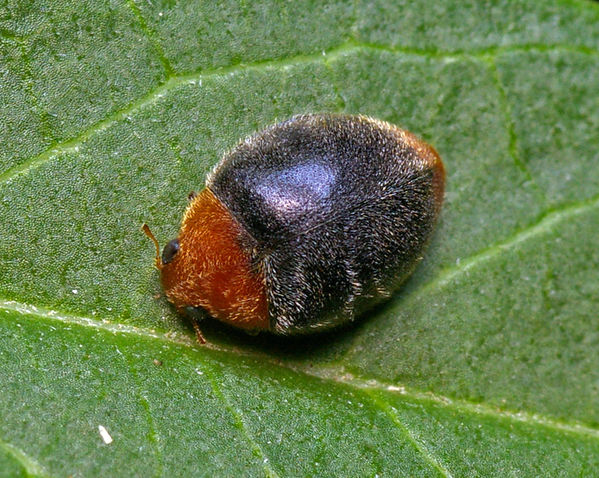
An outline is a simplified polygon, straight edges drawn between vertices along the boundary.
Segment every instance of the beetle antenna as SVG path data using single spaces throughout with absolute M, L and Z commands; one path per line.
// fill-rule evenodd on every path
M 156 250 L 155 265 L 157 269 L 161 270 L 162 268 L 162 262 L 160 256 L 160 248 L 157 240 L 151 231 L 148 225 L 144 223 L 141 228 L 146 235 L 151 239 L 155 246 Z

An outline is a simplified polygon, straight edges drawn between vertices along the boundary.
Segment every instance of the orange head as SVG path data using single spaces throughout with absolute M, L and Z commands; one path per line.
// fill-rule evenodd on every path
M 242 227 L 231 215 L 227 209 L 209 189 L 205 189 L 198 195 L 193 197 L 185 213 L 179 235 L 168 243 L 160 256 L 158 244 L 148 227 L 144 225 L 143 230 L 156 244 L 156 266 L 161 272 L 161 280 L 167 297 L 181 313 L 188 307 L 201 307 L 214 317 L 237 327 L 251 330 L 268 329 L 269 324 L 263 271 L 253 270 L 249 255 L 241 246 Z

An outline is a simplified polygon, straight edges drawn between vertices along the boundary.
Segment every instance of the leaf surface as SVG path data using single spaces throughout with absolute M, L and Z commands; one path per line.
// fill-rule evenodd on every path
M 0 469 L 0 476 L 97 476 L 101 474 L 241 476 L 591 476 L 599 474 L 599 253 L 594 239 L 599 228 L 599 78 L 599 5 L 587 1 L 447 2 L 433 6 L 428 2 L 230 2 L 215 8 L 210 2 L 140 1 L 8 2 L 0 5 Z M 307 340 L 250 337 L 214 323 L 205 325 L 210 346 L 198 347 L 188 324 L 175 314 L 161 295 L 151 244 L 138 228 L 146 221 L 163 244 L 176 235 L 188 192 L 201 188 L 208 170 L 242 137 L 290 115 L 321 111 L 363 113 L 396 123 L 435 145 L 448 171 L 446 200 L 440 224 L 421 264 L 404 288 L 391 300 L 367 314 L 353 327 Z M 99 427 L 105 427 L 113 442 L 102 439 Z

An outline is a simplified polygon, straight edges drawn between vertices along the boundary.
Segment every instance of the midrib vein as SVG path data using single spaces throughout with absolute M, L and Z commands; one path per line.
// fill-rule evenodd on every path
M 348 373 L 339 367 L 323 366 L 314 366 L 305 368 L 283 363 L 265 354 L 244 351 L 238 348 L 224 347 L 213 344 L 208 344 L 200 347 L 253 358 L 257 357 L 271 365 L 284 368 L 308 376 L 343 384 L 364 391 L 373 390 L 400 395 L 415 401 L 433 403 L 446 408 L 463 413 L 487 416 L 495 419 L 523 423 L 533 426 L 540 426 L 564 433 L 593 438 L 599 441 L 599 430 L 577 422 L 566 423 L 538 414 L 521 411 L 517 412 L 500 409 L 491 405 L 477 404 L 428 392 L 422 392 L 397 384 L 389 384 L 369 378 L 363 378 Z M 55 321 L 64 324 L 72 324 L 85 327 L 91 327 L 100 331 L 118 334 L 123 334 L 163 341 L 175 345 L 194 346 L 195 342 L 190 337 L 183 334 L 175 335 L 150 331 L 145 329 L 77 316 L 59 313 L 49 310 L 12 301 L 0 301 L 0 309 L 19 313 L 24 320 L 29 320 L 33 317 Z

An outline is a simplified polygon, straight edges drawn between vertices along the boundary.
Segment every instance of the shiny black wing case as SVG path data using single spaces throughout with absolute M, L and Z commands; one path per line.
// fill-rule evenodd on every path
M 207 185 L 245 229 L 250 237 L 243 246 L 250 253 L 255 266 L 265 276 L 271 331 L 282 334 L 299 334 L 332 327 L 352 319 L 363 310 L 391 293 L 411 271 L 418 260 L 435 222 L 437 206 L 435 202 L 432 168 L 405 139 L 401 130 L 389 124 L 361 116 L 323 114 L 298 116 L 270 127 L 241 143 L 221 160 L 208 179 Z

